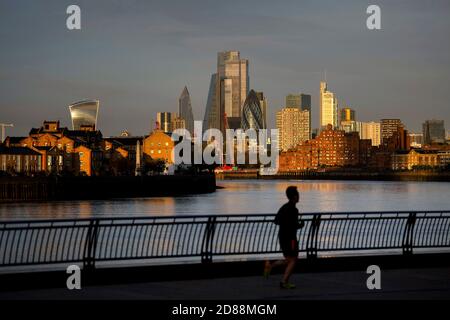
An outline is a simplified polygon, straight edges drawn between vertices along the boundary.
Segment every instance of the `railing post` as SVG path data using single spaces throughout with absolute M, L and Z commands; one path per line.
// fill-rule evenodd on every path
M 208 219 L 203 237 L 201 255 L 201 262 L 204 263 L 210 263 L 212 262 L 213 254 L 212 249 L 214 236 L 216 217 L 210 216 Z
M 97 240 L 99 225 L 99 219 L 94 219 L 90 221 L 88 230 L 85 242 L 83 257 L 83 270 L 91 270 L 95 269 L 95 257 L 97 244 Z
M 319 214 L 313 216 L 310 227 L 308 233 L 306 249 L 307 258 L 312 259 L 317 258 L 317 254 L 318 248 L 317 244 L 318 240 L 318 233 L 321 221 L 321 215 Z
M 410 213 L 407 219 L 404 231 L 402 245 L 402 250 L 404 255 L 411 255 L 413 252 L 413 232 L 416 220 L 416 213 Z

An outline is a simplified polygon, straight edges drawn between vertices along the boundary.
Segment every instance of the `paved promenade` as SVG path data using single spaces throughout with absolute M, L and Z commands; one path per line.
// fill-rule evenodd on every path
M 197 280 L 160 281 L 84 287 L 80 290 L 70 290 L 63 288 L 41 289 L 7 292 L 0 292 L 0 300 L 11 299 L 165 299 L 222 299 L 226 300 L 245 299 L 263 300 L 268 299 L 294 300 L 299 299 L 450 299 L 450 267 L 432 268 L 381 270 L 381 290 L 368 290 L 366 286 L 367 275 L 364 270 L 353 271 L 326 272 L 295 274 L 291 281 L 297 284 L 297 288 L 293 290 L 282 290 L 278 288 L 279 274 L 272 275 L 267 281 L 259 276 L 203 279 Z

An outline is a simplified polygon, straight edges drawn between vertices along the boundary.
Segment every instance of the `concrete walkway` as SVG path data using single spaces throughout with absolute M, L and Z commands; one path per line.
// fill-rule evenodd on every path
M 283 290 L 278 288 L 279 274 L 273 275 L 267 280 L 257 276 L 195 280 L 154 282 L 85 287 L 80 290 L 56 289 L 46 289 L 6 292 L 0 292 L 0 300 L 21 299 L 160 299 L 167 300 L 174 299 L 207 300 L 212 299 L 225 300 L 248 299 L 256 300 L 275 299 L 287 300 L 304 299 L 450 299 L 450 267 L 434 268 L 400 269 L 381 271 L 381 290 L 368 290 L 366 286 L 367 275 L 364 269 L 360 272 L 352 271 L 295 274 L 291 281 L 296 284 L 297 288 L 293 290 Z

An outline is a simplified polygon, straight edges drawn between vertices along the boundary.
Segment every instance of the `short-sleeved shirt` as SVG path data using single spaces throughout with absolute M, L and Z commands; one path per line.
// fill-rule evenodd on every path
M 298 216 L 299 212 L 294 203 L 288 202 L 281 207 L 278 212 L 279 236 L 282 239 L 288 239 L 297 240 L 297 231 L 299 228 Z

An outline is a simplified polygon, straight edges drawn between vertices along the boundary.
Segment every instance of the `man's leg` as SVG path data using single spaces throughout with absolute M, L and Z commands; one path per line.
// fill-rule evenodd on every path
M 283 283 L 288 283 L 290 277 L 295 267 L 297 259 L 297 257 L 286 257 L 287 262 L 287 266 L 283 277 Z

